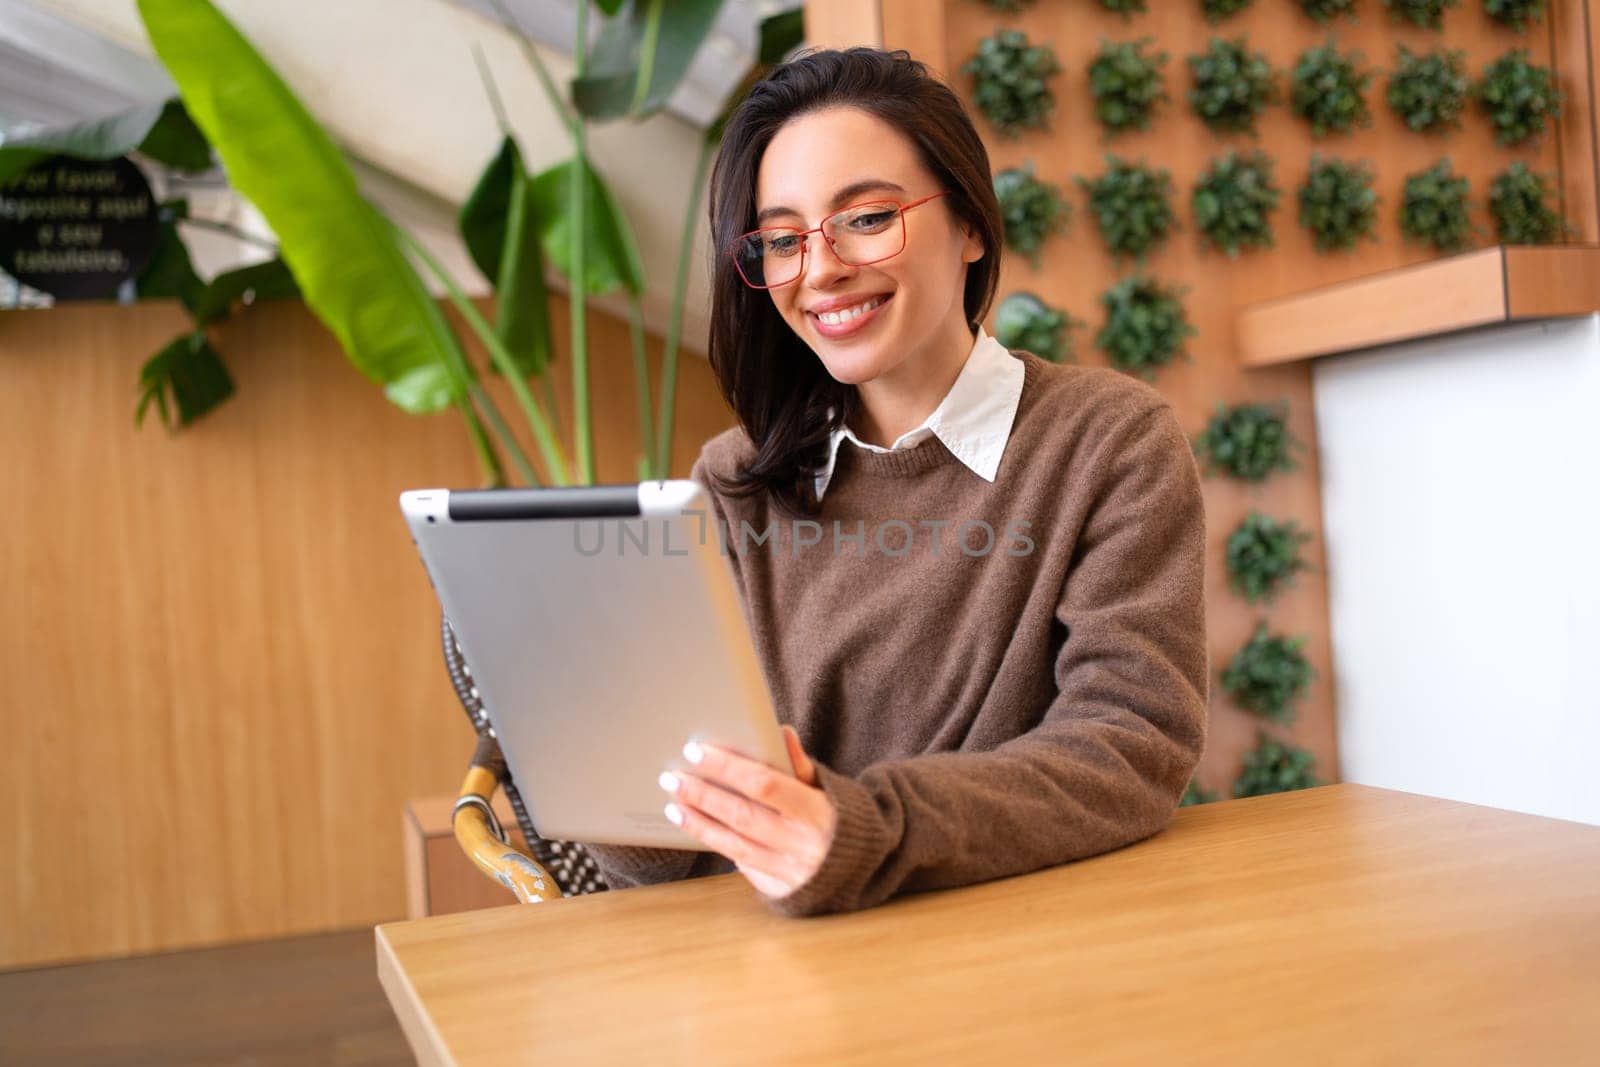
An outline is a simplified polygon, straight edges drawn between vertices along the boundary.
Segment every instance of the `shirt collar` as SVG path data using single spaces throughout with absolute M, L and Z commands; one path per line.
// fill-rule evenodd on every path
M 888 449 L 861 441 L 846 425 L 831 432 L 824 465 L 816 478 L 816 495 L 820 500 L 832 477 L 840 444 L 846 440 L 865 450 L 883 452 L 912 448 L 922 443 L 928 436 L 936 436 L 953 455 L 980 477 L 993 483 L 1018 407 L 1024 379 L 1024 364 L 979 325 L 973 348 L 948 393 L 923 423 L 900 436 Z

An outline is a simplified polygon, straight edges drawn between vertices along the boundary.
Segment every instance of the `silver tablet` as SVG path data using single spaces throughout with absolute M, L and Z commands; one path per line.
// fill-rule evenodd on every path
M 662 480 L 635 484 L 533 489 L 407 491 L 399 501 L 429 577 L 455 633 L 517 786 L 540 836 L 559 840 L 703 850 L 707 847 L 672 824 L 662 812 L 670 797 L 657 784 L 661 770 L 686 768 L 680 749 L 691 738 L 722 745 L 794 774 L 705 488 L 694 480 Z

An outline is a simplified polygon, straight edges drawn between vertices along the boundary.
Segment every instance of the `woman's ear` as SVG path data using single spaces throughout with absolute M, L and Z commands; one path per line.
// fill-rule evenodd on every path
M 982 239 L 969 229 L 967 239 L 963 247 L 962 257 L 964 263 L 972 263 L 983 259 L 986 254 L 986 250 Z

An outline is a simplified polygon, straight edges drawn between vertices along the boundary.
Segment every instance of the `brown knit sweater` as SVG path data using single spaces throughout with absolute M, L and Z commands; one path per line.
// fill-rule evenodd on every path
M 844 443 L 815 528 L 782 517 L 762 499 L 713 496 L 779 720 L 793 724 L 839 814 L 834 839 L 818 872 L 795 892 L 767 903 L 780 914 L 805 915 L 870 907 L 898 893 L 966 885 L 1093 856 L 1146 838 L 1167 825 L 1202 753 L 1206 735 L 1208 671 L 1203 592 L 1205 522 L 1197 465 L 1171 406 L 1150 386 L 1109 369 L 1053 364 L 1016 350 L 1026 369 L 1017 415 L 994 483 L 985 482 L 932 437 L 911 449 L 876 454 Z M 717 853 L 596 845 L 590 849 L 613 888 L 731 872 L 734 864 Z M 706 470 L 729 473 L 754 447 L 737 426 L 706 442 L 691 475 L 706 485 Z

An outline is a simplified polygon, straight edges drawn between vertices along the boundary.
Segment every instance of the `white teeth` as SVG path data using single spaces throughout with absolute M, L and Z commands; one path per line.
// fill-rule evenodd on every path
M 821 322 L 832 325 L 842 325 L 879 306 L 883 301 L 884 297 L 876 297 L 863 304 L 838 312 L 826 312 L 819 314 L 818 318 Z

